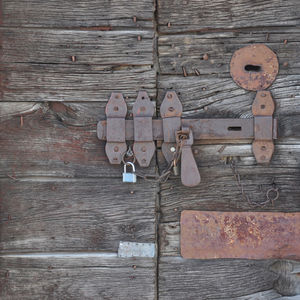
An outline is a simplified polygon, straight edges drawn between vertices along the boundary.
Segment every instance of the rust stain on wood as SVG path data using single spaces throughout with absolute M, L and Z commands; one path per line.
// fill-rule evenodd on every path
M 300 259 L 300 213 L 262 212 L 233 212 L 189 211 L 183 211 L 181 215 L 181 255 L 185 258 L 201 259 L 230 258 L 264 259 L 277 258 Z

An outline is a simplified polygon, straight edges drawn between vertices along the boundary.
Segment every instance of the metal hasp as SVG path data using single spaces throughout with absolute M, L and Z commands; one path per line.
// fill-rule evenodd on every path
M 300 259 L 300 213 L 264 212 L 228 212 L 206 211 L 183 211 L 181 214 L 181 239 L 180 243 L 181 247 L 181 254 L 183 258 L 196 259 L 235 258 L 256 259 Z
M 155 141 L 163 141 L 162 146 L 163 155 L 169 164 L 175 161 L 174 149 L 176 149 L 176 155 L 181 154 L 181 180 L 184 185 L 190 187 L 198 185 L 201 179 L 197 164 L 193 155 L 192 148 L 194 141 L 203 139 L 208 140 L 253 140 L 253 152 L 258 163 L 266 163 L 270 162 L 274 149 L 273 140 L 277 138 L 277 120 L 273 118 L 275 107 L 271 92 L 263 90 L 270 86 L 275 79 L 278 72 L 278 62 L 275 53 L 264 45 L 252 45 L 235 51 L 230 64 L 232 77 L 237 84 L 245 89 L 257 91 L 252 107 L 253 119 L 182 119 L 182 105 L 175 91 L 167 91 L 160 108 L 161 119 L 152 119 L 154 112 L 154 107 L 146 91 L 140 91 L 133 106 L 133 120 L 125 120 L 127 109 L 122 93 L 112 93 L 106 108 L 107 121 L 99 121 L 97 128 L 97 135 L 100 140 L 106 140 L 106 153 L 111 164 L 121 164 L 123 155 L 127 150 L 126 141 L 134 141 L 133 150 L 135 158 L 141 167 L 148 167 L 155 152 Z M 173 166 L 174 171 L 179 166 Z

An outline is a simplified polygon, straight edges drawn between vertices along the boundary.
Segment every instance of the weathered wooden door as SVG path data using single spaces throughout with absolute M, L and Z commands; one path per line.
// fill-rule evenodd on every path
M 245 260 L 185 260 L 180 257 L 180 214 L 183 209 L 229 211 L 276 211 L 291 212 L 300 211 L 300 177 L 299 172 L 300 138 L 300 97 L 299 93 L 300 79 L 299 51 L 300 47 L 300 2 L 296 0 L 236 1 L 170 0 L 89 0 L 2 0 L 0 34 L 1 51 L 0 154 L 0 299 L 276 299 L 282 296 L 300 294 L 299 265 L 295 261 Z M 239 48 L 252 43 L 264 43 L 277 53 L 280 65 L 279 75 L 270 89 L 276 102 L 276 115 L 279 120 L 279 137 L 270 166 L 257 166 L 249 143 L 212 145 L 202 142 L 194 147 L 196 158 L 202 177 L 202 183 L 196 188 L 184 188 L 177 177 L 163 184 L 141 180 L 135 185 L 121 184 L 121 167 L 109 165 L 104 150 L 104 143 L 96 138 L 96 123 L 105 117 L 104 110 L 111 91 L 123 91 L 130 109 L 139 90 L 147 90 L 158 111 L 166 89 L 177 90 L 184 107 L 184 117 L 223 117 L 246 118 L 251 116 L 251 105 L 255 94 L 239 88 L 232 80 L 229 73 L 229 64 L 232 53 Z M 271 206 L 252 208 L 241 196 L 230 167 L 224 163 L 228 157 L 235 157 L 246 193 L 251 199 L 261 201 L 265 191 L 274 181 L 280 192 L 280 198 Z M 157 258 L 118 258 L 117 253 L 119 241 L 156 243 Z M 146 173 L 154 174 L 165 165 L 159 149 Z

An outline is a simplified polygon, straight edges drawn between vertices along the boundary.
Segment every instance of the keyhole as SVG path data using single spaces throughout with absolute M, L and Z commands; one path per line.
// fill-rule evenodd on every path
M 231 126 L 227 128 L 229 132 L 230 131 L 240 131 L 243 129 L 239 126 Z
M 252 65 L 250 64 L 245 66 L 245 70 L 249 72 L 259 72 L 261 71 L 261 67 L 257 65 Z

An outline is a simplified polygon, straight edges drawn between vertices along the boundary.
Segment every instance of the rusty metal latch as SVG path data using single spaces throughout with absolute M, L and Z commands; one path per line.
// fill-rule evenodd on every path
M 99 139 L 107 141 L 105 149 L 108 158 L 111 164 L 120 164 L 127 150 L 126 141 L 133 141 L 133 155 L 141 167 L 148 167 L 155 152 L 155 141 L 162 141 L 162 152 L 168 163 L 173 163 L 174 171 L 176 175 L 178 158 L 181 154 L 181 180 L 184 185 L 190 187 L 199 185 L 201 178 L 192 150 L 194 140 L 239 140 L 253 139 L 253 153 L 258 163 L 266 163 L 270 162 L 274 149 L 273 140 L 277 138 L 277 121 L 273 116 L 275 105 L 270 92 L 265 90 L 275 79 L 278 72 L 278 63 L 276 55 L 267 47 L 263 45 L 252 45 L 235 51 L 231 61 L 231 75 L 237 84 L 247 90 L 253 90 L 257 91 L 252 107 L 253 119 L 182 119 L 182 105 L 175 91 L 167 91 L 160 108 L 161 119 L 153 119 L 154 107 L 146 91 L 140 91 L 133 107 L 133 120 L 126 120 L 127 106 L 121 93 L 112 93 L 106 108 L 107 120 L 98 122 L 97 133 Z M 178 157 L 174 160 L 175 153 Z

